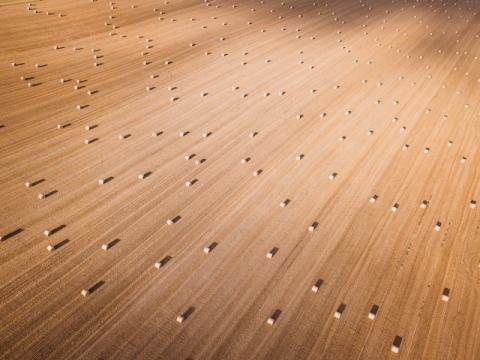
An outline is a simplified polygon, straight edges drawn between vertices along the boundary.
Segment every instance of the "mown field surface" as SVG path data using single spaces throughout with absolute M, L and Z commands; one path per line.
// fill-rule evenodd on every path
M 480 3 L 473 1 L 366 1 L 136 0 L 46 0 L 30 2 L 3 0 L 0 9 L 0 359 L 477 359 L 480 353 L 480 175 Z

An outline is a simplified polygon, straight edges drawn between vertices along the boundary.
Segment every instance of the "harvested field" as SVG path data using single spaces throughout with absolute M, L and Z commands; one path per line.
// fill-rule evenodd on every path
M 2 0 L 0 10 L 0 359 L 479 359 L 480 348 L 480 114 L 480 1 L 279 0 L 43 0 L 31 2 Z

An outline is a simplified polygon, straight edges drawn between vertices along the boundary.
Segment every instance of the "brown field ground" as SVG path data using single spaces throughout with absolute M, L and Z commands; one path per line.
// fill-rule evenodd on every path
M 478 1 L 285 0 L 115 0 L 44 0 L 31 2 L 4 0 L 0 1 L 0 359 L 480 359 L 480 148 L 480 5 Z M 375 304 L 376 316 L 368 316 Z

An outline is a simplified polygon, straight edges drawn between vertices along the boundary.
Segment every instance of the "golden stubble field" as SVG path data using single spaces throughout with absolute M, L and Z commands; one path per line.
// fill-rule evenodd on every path
M 480 353 L 480 208 L 480 148 L 480 5 L 474 1 L 272 1 L 45 0 L 30 2 L 3 0 L 0 5 L 0 358 L 14 359 L 476 359 Z

